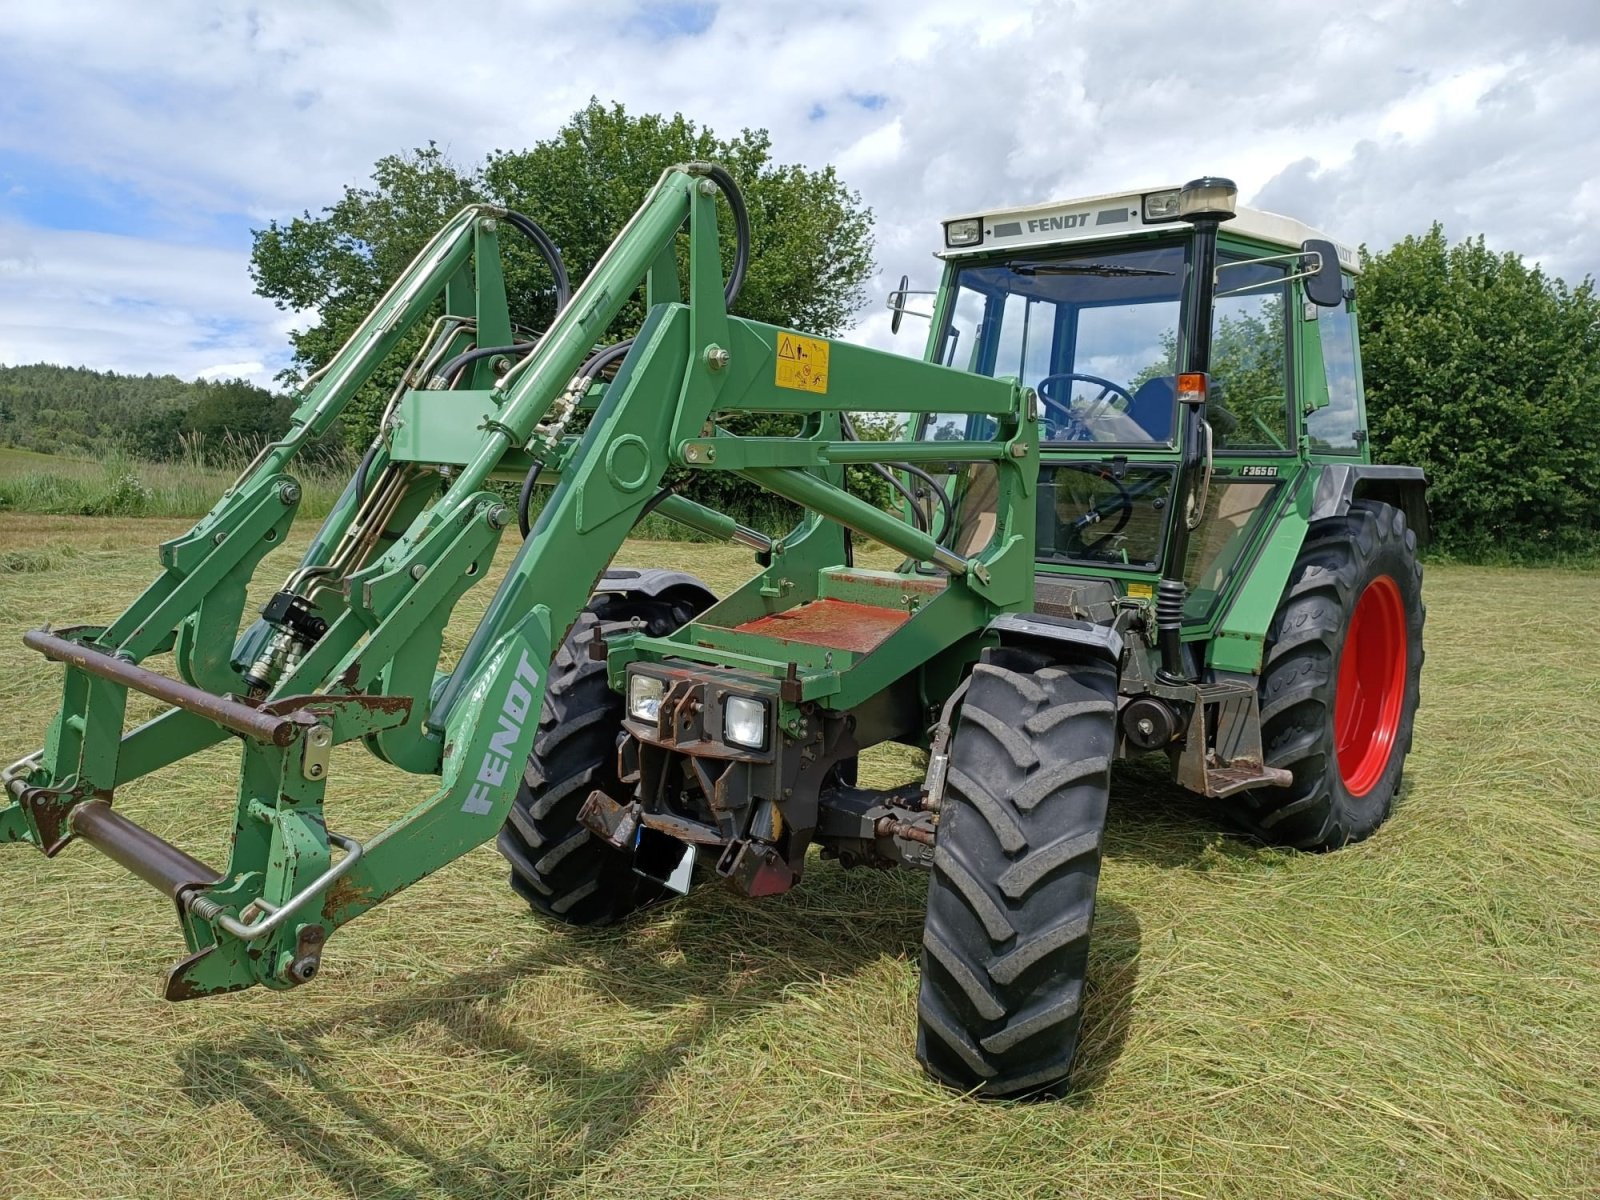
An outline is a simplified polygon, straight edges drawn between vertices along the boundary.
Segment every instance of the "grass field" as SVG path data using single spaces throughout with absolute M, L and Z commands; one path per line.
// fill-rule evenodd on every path
M 1117 773 L 1076 1091 L 1061 1103 L 980 1104 L 923 1079 L 911 1053 L 924 880 L 908 873 L 844 873 L 820 861 L 796 893 L 754 904 L 711 889 L 611 933 L 577 935 L 537 923 L 505 885 L 503 860 L 482 848 L 337 935 L 317 981 L 295 993 L 256 992 L 177 1006 L 158 1000 L 161 972 L 183 949 L 168 902 L 82 847 L 50 862 L 26 846 L 0 848 L 0 1196 L 7 1197 L 715 1197 L 1596 1197 L 1600 1181 L 1600 574 L 1452 568 L 1429 570 L 1428 658 L 1415 749 L 1396 816 L 1372 841 L 1323 857 L 1269 851 L 1222 835 L 1215 820 L 1139 764 Z M 35 747 L 56 701 L 57 671 L 19 646 L 25 627 L 112 617 L 154 571 L 154 544 L 184 523 L 0 515 L 0 746 L 11 758 Z M 235 759 L 220 749 L 124 791 L 121 806 L 202 857 L 217 859 L 233 802 Z M 356 751 L 335 758 L 329 824 L 356 835 L 373 832 L 427 789 Z M 743 577 L 744 556 L 715 546 L 630 544 L 627 562 L 684 565 L 723 587 Z M 906 753 L 874 756 L 872 781 L 884 784 L 917 771 Z M 462 608 L 470 622 L 488 596 L 480 587 Z
M 40 453 L 9 447 L 0 447 L 0 512 L 53 515 L 197 517 L 209 511 L 219 495 L 236 480 L 244 461 L 228 468 L 178 461 L 152 464 L 113 452 L 104 461 Z M 304 488 L 300 514 L 313 517 L 324 516 L 342 490 L 350 472 L 298 466 L 294 472 Z

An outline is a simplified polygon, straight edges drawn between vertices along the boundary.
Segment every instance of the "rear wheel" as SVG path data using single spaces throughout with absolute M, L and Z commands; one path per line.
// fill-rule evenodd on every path
M 1347 515 L 1313 523 L 1269 630 L 1260 690 L 1263 744 L 1267 765 L 1292 771 L 1293 785 L 1246 792 L 1234 814 L 1243 826 L 1267 842 L 1311 850 L 1332 849 L 1369 836 L 1390 814 L 1410 746 L 1423 652 L 1422 572 L 1415 537 L 1399 508 L 1373 501 L 1355 501 Z
M 952 747 L 926 915 L 919 1007 L 918 1057 L 933 1076 L 955 1087 L 998 1098 L 1058 1088 L 1067 1081 L 1076 1047 L 1109 788 L 1117 679 L 1109 662 L 1055 666 L 1028 652 L 1000 650 L 975 667 Z
M 596 788 L 623 804 L 631 799 L 617 779 L 617 755 L 624 701 L 608 687 L 606 662 L 590 658 L 589 648 L 596 638 L 637 631 L 660 637 L 680 627 L 705 607 L 710 593 L 684 587 L 661 598 L 632 593 L 601 593 L 594 596 L 572 627 L 553 659 L 536 740 L 518 793 L 496 846 L 511 864 L 511 885 L 537 912 L 574 926 L 607 925 L 673 894 L 657 882 L 633 872 L 633 855 L 602 841 L 577 820 L 578 810 Z

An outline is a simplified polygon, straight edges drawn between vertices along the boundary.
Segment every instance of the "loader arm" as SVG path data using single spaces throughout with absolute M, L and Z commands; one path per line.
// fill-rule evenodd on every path
M 758 541 L 724 516 L 662 491 L 669 467 L 734 471 L 811 510 L 802 529 L 851 527 L 949 573 L 951 587 L 983 594 L 983 609 L 1021 605 L 1033 558 L 1032 526 L 1011 528 L 969 560 L 843 490 L 843 463 L 903 460 L 905 444 L 841 441 L 840 411 L 991 413 L 998 431 L 993 441 L 940 443 L 940 462 L 991 462 L 1013 496 L 1033 490 L 1038 432 L 1018 386 L 729 316 L 720 260 L 716 194 L 733 186 L 719 170 L 695 163 L 668 170 L 534 347 L 511 365 L 482 360 L 447 382 L 435 370 L 510 330 L 497 252 L 503 209 L 467 207 L 439 231 L 305 392 L 286 435 L 268 447 L 190 532 L 161 546 L 158 578 L 111 626 L 36 630 L 24 640 L 65 668 L 61 705 L 41 749 L 5 771 L 0 840 L 26 842 L 53 856 L 76 840 L 92 845 L 173 898 L 190 954 L 167 976 L 167 998 L 184 999 L 254 986 L 291 987 L 312 979 L 333 930 L 493 836 L 503 823 L 534 741 L 551 655 L 642 513 L 651 508 L 710 533 Z M 243 633 L 246 588 L 266 554 L 287 537 L 301 500 L 292 462 L 309 440 L 328 429 L 385 360 L 420 344 L 374 444 L 292 574 Z M 114 805 L 117 788 L 233 736 L 241 741 L 239 785 L 227 864 L 213 868 L 139 826 Z M 434 791 L 363 843 L 330 829 L 323 805 L 335 747 L 356 741 L 391 764 L 438 781 Z M 515 513 L 490 483 L 531 476 L 551 492 L 458 662 L 442 660 L 445 631 L 457 601 L 484 578 Z M 609 383 L 584 372 L 607 329 L 642 286 L 649 313 Z M 795 439 L 738 439 L 715 424 L 727 410 L 803 413 L 807 429 Z M 130 690 L 168 704 L 161 716 L 124 732 Z M 689 275 L 679 279 L 676 242 L 687 223 Z M 781 574 L 786 543 L 769 542 L 772 570 Z M 170 653 L 171 672 L 143 665 Z

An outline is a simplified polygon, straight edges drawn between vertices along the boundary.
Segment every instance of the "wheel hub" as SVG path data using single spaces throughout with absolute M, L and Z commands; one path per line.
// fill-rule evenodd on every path
M 1401 721 L 1407 670 L 1408 647 L 1405 608 L 1398 585 L 1391 576 L 1380 575 L 1367 585 L 1356 603 L 1340 657 L 1335 702 L 1335 745 L 1341 779 L 1351 795 L 1364 795 L 1377 784 L 1389 762 Z

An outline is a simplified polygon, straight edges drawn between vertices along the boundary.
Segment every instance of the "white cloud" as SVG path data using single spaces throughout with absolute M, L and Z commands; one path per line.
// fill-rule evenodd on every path
M 253 295 L 239 253 L 100 233 L 30 229 L 0 223 L 0 363 L 45 362 L 184 377 L 236 375 L 264 384 L 288 362 L 281 315 L 269 302 Z
M 462 163 L 547 136 L 592 94 L 640 110 L 682 111 L 722 132 L 765 126 L 781 160 L 836 164 L 876 213 L 882 276 L 871 290 L 874 307 L 904 270 L 926 286 L 943 214 L 1230 173 L 1247 196 L 1377 247 L 1442 217 L 1453 237 L 1479 232 L 1574 279 L 1600 268 L 1599 198 L 1588 165 L 1600 157 L 1600 6 L 1589 0 L 1400 0 L 1316 8 L 1265 0 L 1222 6 L 1199 0 L 1115 6 L 1092 0 L 891 3 L 725 1 L 704 33 L 653 42 L 631 23 L 637 0 L 593 0 L 583 5 L 484 0 L 466 20 L 439 6 L 383 0 L 235 9 L 194 0 L 144 7 L 135 21 L 113 0 L 15 8 L 0 53 L 0 149 L 103 179 L 146 202 L 156 236 L 116 243 L 10 227 L 0 238 L 0 361 L 65 361 L 184 373 L 283 362 L 289 319 L 250 295 L 243 226 L 329 204 L 379 156 L 435 139 Z M 886 345 L 887 317 L 875 309 L 862 313 L 856 337 Z M 920 350 L 922 327 L 910 321 L 895 348 Z M 233 231 L 228 250 L 195 248 L 219 228 Z M 875 108 L 850 97 L 885 96 Z

